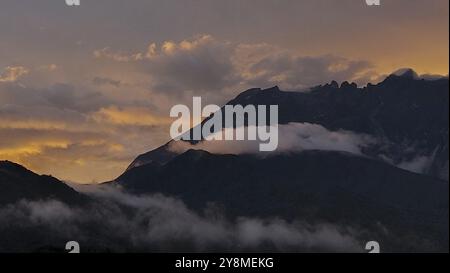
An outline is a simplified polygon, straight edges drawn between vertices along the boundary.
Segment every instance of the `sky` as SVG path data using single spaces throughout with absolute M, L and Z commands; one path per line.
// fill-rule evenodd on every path
M 34 171 L 52 175 L 71 182 L 88 183 L 108 181 L 120 175 L 137 155 L 155 148 L 169 140 L 169 108 L 178 103 L 190 104 L 194 95 L 202 96 L 204 103 L 223 104 L 244 90 L 253 87 L 263 88 L 278 85 L 284 90 L 299 91 L 334 80 L 356 82 L 360 85 L 378 81 L 388 74 L 400 68 L 411 67 L 420 74 L 449 75 L 449 0 L 381 0 L 381 6 L 367 6 L 364 0 L 129 0 L 81 0 L 80 7 L 67 7 L 64 0 L 0 0 L 0 160 L 10 160 L 24 165 Z

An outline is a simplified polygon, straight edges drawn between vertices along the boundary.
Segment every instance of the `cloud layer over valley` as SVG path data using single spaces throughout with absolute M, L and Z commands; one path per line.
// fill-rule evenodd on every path
M 24 200 L 0 209 L 0 230 L 4 236 L 0 240 L 0 252 L 19 250 L 36 247 L 33 251 L 52 251 L 50 250 L 63 251 L 65 242 L 75 240 L 81 244 L 82 252 L 91 251 L 109 251 L 121 252 L 129 250 L 138 251 L 210 251 L 219 250 L 248 251 L 265 249 L 275 251 L 326 251 L 331 252 L 362 251 L 360 244 L 354 236 L 358 233 L 350 227 L 340 227 L 330 224 L 309 224 L 300 220 L 289 222 L 278 219 L 260 219 L 243 217 L 232 221 L 224 218 L 219 211 L 212 209 L 201 215 L 188 209 L 181 201 L 160 195 L 146 196 L 138 196 L 126 194 L 117 189 L 102 187 L 90 193 L 97 201 L 88 208 L 74 208 L 58 201 L 51 200 L 31 202 Z M 25 233 L 36 235 L 35 246 L 26 241 L 26 246 L 21 246 L 19 237 Z M 47 250 L 44 246 L 54 247 Z

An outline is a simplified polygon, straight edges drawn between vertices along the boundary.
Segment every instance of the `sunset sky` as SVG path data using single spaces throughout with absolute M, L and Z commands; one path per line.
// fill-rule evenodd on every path
M 421 74 L 449 75 L 449 0 L 381 0 L 380 7 L 368 7 L 363 0 L 131 0 L 81 0 L 81 7 L 68 7 L 63 0 L 0 0 L 0 160 L 10 160 L 22 164 L 36 172 L 48 174 L 73 182 L 86 183 L 107 181 L 118 176 L 137 155 L 155 148 L 169 140 L 169 110 L 173 105 L 192 101 L 192 95 L 201 95 L 205 103 L 222 104 L 247 88 L 279 85 L 284 90 L 297 90 L 332 81 L 354 81 L 361 85 L 380 80 L 383 76 L 400 68 L 411 67 Z

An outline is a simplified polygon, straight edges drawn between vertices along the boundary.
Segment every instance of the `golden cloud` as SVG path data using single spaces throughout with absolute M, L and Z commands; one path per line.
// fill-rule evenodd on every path
M 14 66 L 7 66 L 5 70 L 0 76 L 0 82 L 14 82 L 18 80 L 21 77 L 29 73 L 29 70 L 22 66 L 18 66 L 12 67 Z
M 142 107 L 128 107 L 120 108 L 116 106 L 110 106 L 112 107 L 102 108 L 93 115 L 94 120 L 100 123 L 105 122 L 117 125 L 124 125 L 147 126 L 151 126 L 166 125 L 170 123 L 171 119 L 167 117 L 163 117 L 155 115 L 146 108 Z

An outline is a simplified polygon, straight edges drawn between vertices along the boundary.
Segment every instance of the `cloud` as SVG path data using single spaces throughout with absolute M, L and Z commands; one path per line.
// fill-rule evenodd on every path
M 38 67 L 37 68 L 36 70 L 40 71 L 44 71 L 51 72 L 55 71 L 59 69 L 59 66 L 55 64 L 45 64 L 47 65 L 42 65 Z
M 234 93 L 249 87 L 264 87 L 276 85 L 289 89 L 302 89 L 334 80 L 341 81 L 356 81 L 360 83 L 365 83 L 376 75 L 372 64 L 363 60 L 352 60 L 332 55 L 306 56 L 265 43 L 253 44 L 239 43 L 223 40 L 219 40 L 210 35 L 198 35 L 180 42 L 166 41 L 159 46 L 153 42 L 148 46 L 146 51 L 128 54 L 121 51 L 115 52 L 109 48 L 94 51 L 94 56 L 99 59 L 107 59 L 120 63 L 134 63 L 137 69 L 151 78 L 151 89 L 158 91 L 164 91 L 171 95 L 177 94 L 188 91 L 211 94 L 223 92 L 223 96 L 228 95 L 229 89 L 233 89 Z
M 112 52 L 110 48 L 106 48 L 94 51 L 94 56 L 97 58 L 109 59 L 118 62 L 136 62 L 140 69 L 151 77 L 152 81 L 152 88 L 155 90 L 168 91 L 180 91 L 193 90 L 197 92 L 216 91 L 234 85 L 239 82 L 239 78 L 235 71 L 231 59 L 233 52 L 233 47 L 230 43 L 218 41 L 209 35 L 199 35 L 187 40 L 184 40 L 178 43 L 171 41 L 164 41 L 159 48 L 155 43 L 149 45 L 146 52 L 129 54 L 118 52 Z
M 281 220 L 277 220 L 269 222 L 258 219 L 239 219 L 237 226 L 237 235 L 241 244 L 245 247 L 256 247 L 260 246 L 262 242 L 273 242 L 279 249 L 287 246 L 292 247 L 300 245 L 307 249 L 313 249 L 317 247 L 328 248 L 335 251 L 357 251 L 359 250 L 355 239 L 350 235 L 344 235 L 337 226 L 327 224 L 317 225 L 309 225 L 305 224 L 301 227 L 287 223 Z
M 422 155 L 411 157 L 410 151 L 416 151 L 418 148 L 410 147 L 405 147 L 400 151 L 393 155 L 397 158 L 393 159 L 386 155 L 384 149 L 393 143 L 385 143 L 378 139 L 370 135 L 343 130 L 331 131 L 319 124 L 301 123 L 290 123 L 285 125 L 282 124 L 278 125 L 278 147 L 272 154 L 298 152 L 309 150 L 315 150 L 345 152 L 360 156 L 371 157 L 377 160 L 381 160 L 389 164 L 408 171 L 421 174 L 427 173 L 433 161 L 434 155 Z M 202 141 L 196 144 L 192 144 L 186 141 L 172 141 L 169 145 L 169 149 L 174 152 L 180 154 L 192 149 L 197 150 L 203 150 L 215 154 L 232 154 L 237 155 L 244 154 L 269 155 L 260 151 L 260 141 L 243 140 L 210 140 L 212 141 Z M 248 131 L 248 127 L 240 127 L 236 129 L 228 128 L 216 133 L 210 135 L 211 139 L 220 137 L 224 139 L 225 131 L 229 130 L 233 131 L 233 136 L 238 132 L 247 136 Z M 379 151 L 374 155 L 372 149 Z
M 0 76 L 0 83 L 3 82 L 14 82 L 16 81 L 23 76 L 29 73 L 29 70 L 26 68 L 22 66 L 8 66 Z
M 113 104 L 112 100 L 99 92 L 88 89 L 84 87 L 77 86 L 70 84 L 64 84 L 60 83 L 51 85 L 44 88 L 37 88 L 16 83 L 0 83 L 0 100 L 3 105 L 13 105 L 30 107 L 30 112 L 36 107 L 49 107 L 70 110 L 81 113 L 82 112 L 88 112 L 99 108 L 103 106 Z
M 359 234 L 355 230 L 326 223 L 318 224 L 309 224 L 300 220 L 289 222 L 279 219 L 240 218 L 235 220 L 226 220 L 222 215 L 202 216 L 186 207 L 180 200 L 159 195 L 140 196 L 130 195 L 109 187 L 103 187 L 90 193 L 97 201 L 88 208 L 73 208 L 60 202 L 51 200 L 30 202 L 24 200 L 0 209 L 0 231 L 11 236 L 20 236 L 21 232 L 36 229 L 36 234 L 45 234 L 35 239 L 48 246 L 54 244 L 63 248 L 62 242 L 74 240 L 80 242 L 83 252 L 83 246 L 96 246 L 101 251 L 177 251 L 252 251 L 263 248 L 275 251 L 300 251 L 357 252 L 362 251 L 361 246 L 354 234 Z M 0 252 L 12 247 L 17 247 L 17 243 L 11 246 L 3 235 L 0 239 Z M 8 226 L 21 227 L 8 229 Z M 5 225 L 6 221 L 14 225 Z M 24 247 L 30 247 L 30 242 L 24 242 L 29 244 Z
M 418 173 L 424 173 L 427 171 L 431 164 L 433 158 L 428 156 L 418 156 L 409 161 L 404 161 L 397 164 L 397 167 L 413 172 Z
M 171 120 L 167 117 L 157 116 L 151 111 L 147 108 L 143 107 L 128 107 L 120 108 L 116 106 L 110 106 L 112 107 L 102 108 L 93 114 L 93 118 L 99 123 L 104 122 L 120 125 L 152 126 L 159 125 L 169 124 Z
M 318 124 L 302 123 L 289 123 L 288 125 L 278 125 L 278 147 L 274 153 L 281 153 L 296 152 L 306 150 L 319 150 L 349 152 L 353 154 L 362 155 L 362 148 L 369 145 L 375 141 L 372 137 L 343 130 L 337 131 L 330 131 Z M 199 149 L 218 154 L 259 154 L 259 142 L 246 140 L 242 141 L 238 140 L 226 141 L 212 140 L 214 141 L 203 141 L 194 145 L 188 142 L 180 141 L 172 142 L 169 148 L 173 151 L 180 153 L 184 152 L 190 149 Z M 246 132 L 247 128 L 242 127 L 235 129 Z
M 120 87 L 121 85 L 121 81 L 117 80 L 114 80 L 109 78 L 99 77 L 95 77 L 92 82 L 96 85 L 100 86 L 105 85 L 109 85 L 115 87 Z
M 425 80 L 429 80 L 434 81 L 432 80 L 448 79 L 448 75 L 444 76 L 445 75 L 431 74 L 422 74 L 420 75 L 411 68 L 401 68 L 391 73 L 398 76 L 401 76 L 405 74 L 406 73 L 410 73 L 410 76 L 417 80 L 423 79 Z M 388 75 L 384 75 L 385 78 Z
M 7 159 L 24 165 L 39 173 L 50 173 L 60 178 L 83 183 L 90 183 L 94 181 L 107 181 L 119 176 L 137 154 L 162 144 L 168 137 L 168 131 L 164 130 L 164 126 L 169 122 L 169 119 L 144 102 L 138 102 L 119 100 L 107 94 L 82 86 L 70 84 L 56 84 L 43 88 L 39 88 L 22 84 L 18 82 L 2 82 L 0 86 L 0 158 Z
M 143 57 L 141 53 L 138 53 L 130 55 L 127 54 L 122 52 L 113 52 L 110 47 L 106 47 L 101 49 L 95 50 L 93 54 L 95 58 L 102 58 L 111 59 L 118 62 L 127 62 L 139 60 L 142 60 Z
M 376 75 L 373 70 L 373 65 L 366 61 L 348 59 L 331 55 L 315 56 L 300 56 L 284 51 L 279 51 L 263 57 L 245 68 L 246 81 L 256 86 L 265 86 L 278 85 L 291 90 L 300 90 L 335 80 L 339 82 L 348 81 L 354 81 L 360 84 L 366 84 L 370 78 Z
M 8 121 L 8 125 L 1 123 L 0 130 L 0 158 L 7 159 L 24 165 L 38 173 L 51 174 L 59 178 L 80 183 L 92 183 L 108 181 L 120 175 L 139 152 L 148 149 L 147 145 L 159 145 L 157 138 L 165 140 L 164 130 L 160 135 L 153 130 L 162 131 L 156 126 L 145 126 L 112 124 L 104 122 L 100 123 L 94 121 L 82 123 L 78 128 L 76 122 L 72 124 L 67 121 L 54 121 L 58 123 L 40 123 L 38 119 L 26 121 Z

